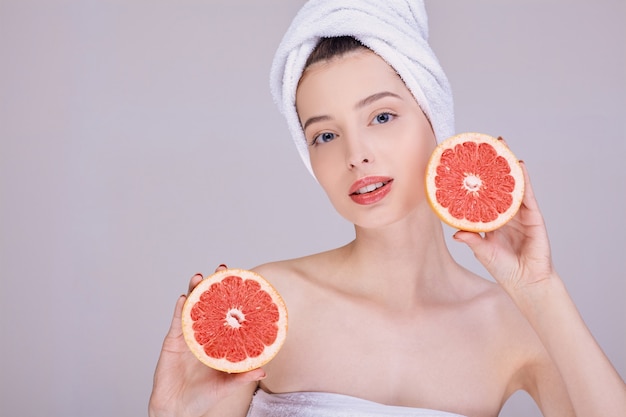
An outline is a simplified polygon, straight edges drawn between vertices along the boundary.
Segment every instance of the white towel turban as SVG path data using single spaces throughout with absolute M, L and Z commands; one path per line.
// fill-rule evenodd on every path
M 426 11 L 422 0 L 310 0 L 297 14 L 279 45 L 271 67 L 270 86 L 274 100 L 287 121 L 288 127 L 304 163 L 312 174 L 307 143 L 296 110 L 295 100 L 297 87 L 307 59 L 322 37 L 352 36 L 383 58 L 401 77 L 430 121 L 438 142 L 454 134 L 454 119 L 452 95 L 448 80 L 428 43 L 428 27 Z

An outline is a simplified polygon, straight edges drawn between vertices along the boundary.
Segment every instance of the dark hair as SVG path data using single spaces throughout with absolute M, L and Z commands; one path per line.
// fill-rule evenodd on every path
M 316 46 L 309 56 L 305 64 L 305 68 L 306 68 L 315 63 L 328 60 L 335 57 L 339 57 L 349 52 L 364 48 L 367 49 L 359 40 L 351 36 L 341 36 L 339 37 L 329 37 L 321 38 Z

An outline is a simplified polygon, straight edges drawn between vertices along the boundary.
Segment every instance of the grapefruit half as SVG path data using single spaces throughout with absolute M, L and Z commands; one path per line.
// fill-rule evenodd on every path
M 285 341 L 287 330 L 287 310 L 283 299 L 268 281 L 255 272 L 241 269 L 225 269 L 205 278 L 192 290 L 184 304 L 182 314 L 182 328 L 185 341 L 195 356 L 207 366 L 224 372 L 239 373 L 259 368 L 271 360 L 279 351 Z
M 439 144 L 431 156 L 427 166 L 426 179 L 426 190 L 429 203 L 442 221 L 457 229 L 476 232 L 485 232 L 494 230 L 502 226 L 514 216 L 520 207 L 524 192 L 524 179 L 522 170 L 518 160 L 503 141 L 482 133 L 461 133 L 445 140 Z

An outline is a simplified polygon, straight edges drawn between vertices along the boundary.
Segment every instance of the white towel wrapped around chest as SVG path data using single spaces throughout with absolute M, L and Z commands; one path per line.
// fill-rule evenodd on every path
M 259 388 L 255 393 L 248 411 L 247 417 L 376 417 L 465 417 L 457 414 L 441 411 L 428 409 L 386 405 L 346 395 L 323 392 L 297 392 L 278 394 L 269 394 Z
M 446 76 L 428 42 L 428 23 L 423 0 L 310 0 L 297 14 L 279 45 L 271 68 L 270 85 L 274 100 L 287 121 L 289 129 L 305 165 L 312 173 L 306 142 L 295 107 L 296 90 L 307 59 L 321 38 L 327 37 L 352 36 L 376 53 L 392 66 L 403 80 L 430 121 L 436 137 L 440 141 L 454 134 L 454 118 L 452 92 Z

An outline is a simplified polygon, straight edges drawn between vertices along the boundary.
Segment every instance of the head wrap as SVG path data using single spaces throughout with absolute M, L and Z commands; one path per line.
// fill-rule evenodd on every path
M 305 4 L 295 17 L 279 45 L 272 64 L 270 76 L 270 87 L 275 102 L 286 119 L 291 134 L 305 165 L 312 172 L 306 140 L 296 110 L 296 90 L 307 59 L 322 37 L 352 36 L 381 57 L 397 72 L 413 95 L 432 125 L 436 139 L 440 141 L 454 134 L 454 118 L 451 88 L 442 68 L 428 43 L 428 26 L 426 10 L 422 0 L 311 0 Z

